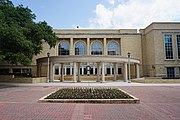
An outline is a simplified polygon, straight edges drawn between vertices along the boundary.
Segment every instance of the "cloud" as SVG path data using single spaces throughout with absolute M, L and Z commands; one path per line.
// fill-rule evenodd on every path
M 178 0 L 170 0 L 166 1 L 162 0 L 121 0 L 123 1 L 117 0 L 108 0 L 110 1 L 114 4 L 113 6 L 109 4 L 110 5 L 106 6 L 102 4 L 98 4 L 97 3 L 95 12 L 96 16 L 95 18 L 90 18 L 89 21 L 89 27 L 92 28 L 143 28 L 153 22 L 174 21 L 180 21 L 180 9 L 179 4 L 180 6 L 180 1 Z
M 111 23 L 112 25 L 111 21 L 113 16 L 113 11 L 109 10 L 111 9 L 105 8 L 102 4 L 98 4 L 96 7 L 96 12 L 95 10 L 96 16 L 96 18 L 90 19 L 90 22 L 93 26 L 93 23 L 95 25 L 96 24 L 100 27 L 104 28 L 105 27 L 111 27 L 112 26 Z
M 113 5 L 114 5 L 116 0 L 108 0 L 109 3 Z

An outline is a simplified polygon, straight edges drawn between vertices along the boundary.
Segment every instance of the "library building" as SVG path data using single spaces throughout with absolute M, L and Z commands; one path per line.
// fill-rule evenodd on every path
M 53 29 L 58 39 L 55 47 L 50 49 L 50 47 L 47 43 L 43 41 L 43 49 L 41 53 L 33 57 L 32 64 L 28 66 L 0 63 L 0 74 L 17 73 L 23 73 L 32 75 L 32 77 L 45 77 L 47 80 L 47 82 L 60 81 L 58 82 L 71 81 L 75 82 L 88 81 L 105 82 L 109 80 L 114 81 L 118 80 L 127 81 L 130 79 L 137 79 L 142 77 L 175 78 L 180 78 L 180 22 L 154 22 L 145 28 L 140 30 L 134 29 L 79 29 L 81 28 L 73 29 Z

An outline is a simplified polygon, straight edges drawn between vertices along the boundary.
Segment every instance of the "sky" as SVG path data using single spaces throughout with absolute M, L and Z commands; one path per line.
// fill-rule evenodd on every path
M 30 8 L 36 16 L 36 22 L 45 21 L 51 26 L 55 29 L 73 29 L 77 27 L 84 29 L 88 28 L 105 29 L 115 29 L 113 28 L 120 29 L 142 29 L 146 27 L 153 22 L 180 22 L 180 0 L 12 0 L 13 4 L 16 6 L 21 4 L 25 7 Z

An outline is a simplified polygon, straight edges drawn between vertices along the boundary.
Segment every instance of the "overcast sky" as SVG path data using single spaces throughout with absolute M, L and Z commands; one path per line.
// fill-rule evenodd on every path
M 180 22 L 180 0 L 11 0 L 15 5 L 22 4 L 26 7 L 27 6 L 35 13 L 37 17 L 36 21 L 45 21 L 54 28 L 57 29 L 76 28 L 77 25 L 81 28 L 138 28 L 136 29 L 144 28 L 153 22 L 173 22 L 171 21 Z

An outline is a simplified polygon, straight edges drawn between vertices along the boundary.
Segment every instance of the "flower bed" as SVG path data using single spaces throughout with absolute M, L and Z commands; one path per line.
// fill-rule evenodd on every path
M 39 101 L 44 102 L 57 102 L 74 103 L 72 102 L 79 103 L 118 103 L 116 104 L 123 103 L 139 103 L 140 101 L 139 99 L 127 93 L 126 92 L 119 89 L 109 88 L 63 88 L 56 91 L 40 99 Z
M 102 89 L 86 88 L 64 88 L 59 90 L 54 93 L 53 93 L 46 98 L 44 99 L 132 99 L 132 97 L 130 96 L 118 89 L 113 89 L 109 88 L 107 89 Z

